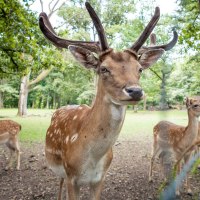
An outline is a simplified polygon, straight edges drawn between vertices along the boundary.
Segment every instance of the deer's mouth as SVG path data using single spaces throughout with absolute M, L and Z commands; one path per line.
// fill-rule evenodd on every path
M 130 104 L 135 105 L 139 103 L 139 101 L 140 101 L 144 98 L 136 99 L 132 99 L 134 98 L 130 99 L 121 100 L 122 104 L 126 105 Z
M 136 102 L 138 102 L 142 100 L 143 100 L 144 96 L 144 92 L 143 92 L 139 95 L 135 95 L 134 97 L 134 95 L 129 98 L 127 98 L 121 101 L 133 102 L 131 101 Z

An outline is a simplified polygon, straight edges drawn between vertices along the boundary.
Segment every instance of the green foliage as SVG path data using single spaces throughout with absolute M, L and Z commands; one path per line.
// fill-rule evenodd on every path
M 2 0 L 0 4 L 0 14 L 1 18 L 0 25 L 0 30 L 1 34 L 0 41 L 1 45 L 0 46 L 0 54 L 2 58 L 0 69 L 0 75 L 12 73 L 18 73 L 22 71 L 25 71 L 27 66 L 30 66 L 30 57 L 23 58 L 23 55 L 26 54 L 30 55 L 35 58 L 38 46 L 36 38 L 39 38 L 39 32 L 37 26 L 37 19 L 31 11 L 24 9 L 22 5 L 16 0 L 10 1 L 6 1 Z
M 27 6 L 28 5 L 25 1 L 25 5 L 22 5 L 18 0 L 14 0 L 10 1 L 2 0 L 0 3 L 0 14 L 1 18 L 0 23 L 0 30 L 1 34 L 0 41 L 0 57 L 1 55 L 0 64 L 0 77 L 8 77 L 9 75 L 18 74 L 24 75 L 29 73 L 30 71 L 37 72 L 44 68 L 50 68 L 53 66 L 61 67 L 62 63 L 62 57 L 60 53 L 55 48 L 49 47 L 49 45 L 39 29 L 38 23 L 38 19 L 35 12 L 34 14 Z
M 192 49 L 198 51 L 200 50 L 200 10 L 198 1 L 194 0 L 178 0 L 179 6 L 178 14 L 177 18 L 179 22 L 180 33 L 179 40 L 180 43 L 185 45 L 186 46 L 185 51 L 187 51 L 190 49 Z
M 193 57 L 189 57 L 185 59 L 185 61 L 176 65 L 176 69 L 172 74 L 171 78 L 169 80 L 169 88 L 171 95 L 171 99 L 172 103 L 183 102 L 184 98 L 187 96 L 193 96 L 200 95 L 200 85 L 199 64 L 196 59 L 197 57 L 195 56 Z
M 38 85 L 32 88 L 30 92 L 30 97 L 28 103 L 29 107 L 42 108 L 46 107 L 55 108 L 68 104 L 91 103 L 94 92 L 94 86 L 93 82 L 94 72 L 86 69 L 78 64 L 72 57 L 68 52 L 63 52 L 62 56 L 66 57 L 66 65 L 63 65 L 62 68 L 53 68 L 50 74 Z M 88 93 L 88 95 L 85 94 Z
M 125 2 L 121 0 L 114 0 L 102 2 L 98 0 L 94 0 L 92 1 L 88 1 L 92 4 L 101 20 L 105 29 L 106 34 L 108 38 L 109 44 L 111 44 L 113 48 L 129 47 L 139 34 L 142 31 L 143 27 L 142 23 L 138 20 L 134 19 L 129 19 L 129 15 L 134 13 L 135 7 L 134 0 L 129 0 Z M 65 32 L 61 31 L 60 33 L 70 39 L 85 40 L 89 41 L 90 40 L 98 40 L 98 38 L 90 17 L 88 13 L 85 8 L 84 1 L 80 0 L 74 1 L 67 2 L 65 6 L 62 7 L 58 13 L 59 16 L 62 17 L 65 23 Z
M 36 108 L 55 108 L 63 105 L 83 103 L 90 104 L 95 93 L 94 81 L 95 76 L 93 71 L 88 71 L 77 63 L 67 51 L 58 50 L 45 39 L 38 27 L 38 18 L 36 14 L 29 9 L 29 5 L 32 1 L 26 0 L 22 1 L 14 0 L 10 1 L 2 0 L 0 3 L 0 29 L 1 33 L 0 42 L 0 79 L 4 78 L 5 82 L 0 84 L 0 92 L 3 93 L 4 102 L 4 106 L 9 107 L 16 107 L 21 76 L 30 73 L 30 80 L 34 80 L 43 69 L 52 69 L 49 75 L 37 85 L 33 85 L 30 89 L 30 95 L 28 99 L 28 106 Z M 197 1 L 182 0 L 178 0 L 179 6 L 179 13 L 175 16 L 163 15 L 155 29 L 158 44 L 166 43 L 171 37 L 171 28 L 176 26 L 179 33 L 179 41 L 185 48 L 188 53 L 186 57 L 184 51 L 182 51 L 181 59 L 174 59 L 172 52 L 166 53 L 164 59 L 158 62 L 149 70 L 145 70 L 141 78 L 141 84 L 147 96 L 147 107 L 158 106 L 161 100 L 171 104 L 182 104 L 185 96 L 199 95 L 200 87 L 200 70 L 199 66 L 200 58 L 200 54 L 192 51 L 199 51 L 199 29 L 199 13 Z M 154 10 L 154 0 L 150 1 L 129 0 L 125 2 L 121 0 L 102 1 L 98 0 L 90 0 L 89 2 L 93 5 L 103 23 L 110 46 L 119 50 L 130 47 L 137 38 L 151 17 Z M 66 1 L 64 6 L 59 9 L 58 14 L 64 21 L 64 26 L 56 30 L 60 36 L 68 39 L 83 40 L 87 41 L 98 40 L 96 32 L 84 5 L 85 1 L 81 0 Z M 175 52 L 179 53 L 178 48 L 175 48 Z

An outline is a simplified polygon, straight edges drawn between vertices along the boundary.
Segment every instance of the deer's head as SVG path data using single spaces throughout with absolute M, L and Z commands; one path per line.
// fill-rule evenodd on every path
M 195 116 L 199 117 L 200 115 L 200 97 L 198 96 L 196 96 L 192 98 L 188 98 L 187 96 L 186 101 L 186 106 L 189 112 Z
M 168 44 L 146 47 L 142 46 L 151 33 L 156 25 L 159 19 L 160 15 L 160 11 L 158 7 L 156 7 L 154 15 L 136 42 L 129 48 L 125 50 L 120 52 L 116 52 L 111 48 L 109 47 L 103 27 L 97 15 L 94 10 L 88 2 L 84 3 L 92 19 L 97 31 L 99 38 L 99 42 L 74 41 L 63 39 L 57 36 L 50 23 L 46 14 L 44 13 L 40 14 L 39 22 L 40 28 L 47 39 L 49 39 L 55 46 L 63 48 L 69 48 L 69 49 L 73 55 L 81 64 L 87 68 L 91 68 L 95 70 L 99 76 L 99 83 L 101 87 L 109 99 L 117 104 L 124 104 L 133 103 L 137 102 L 143 98 L 144 93 L 142 89 L 139 84 L 140 76 L 143 70 L 148 68 L 154 63 L 161 57 L 165 50 L 169 50 L 176 44 L 178 37 L 176 32 L 174 30 L 174 37 Z M 95 52 L 98 56 L 98 59 L 94 54 Z

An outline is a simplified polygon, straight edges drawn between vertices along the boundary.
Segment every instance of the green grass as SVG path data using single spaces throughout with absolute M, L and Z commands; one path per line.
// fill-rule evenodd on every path
M 180 125 L 184 125 L 186 126 L 188 121 L 187 116 L 187 111 L 185 110 L 180 110 L 182 111 L 176 110 L 171 110 L 167 111 L 140 111 L 137 113 L 132 112 L 134 111 L 127 111 L 124 124 L 121 131 L 120 138 L 121 139 L 130 139 L 136 135 L 134 134 L 141 135 L 139 134 L 146 135 L 152 135 L 152 131 L 154 126 L 160 121 L 163 120 L 167 120 Z
M 129 110 L 126 114 L 125 121 L 120 134 L 120 139 L 124 140 L 128 140 L 132 139 L 136 135 L 142 134 L 142 136 L 147 135 L 152 135 L 153 126 L 161 120 L 168 120 L 177 124 L 183 125 L 187 125 L 187 113 L 185 110 L 181 111 L 176 110 L 168 111 L 145 111 L 147 112 L 140 111 L 137 113 L 133 113 L 135 112 Z M 0 119 L 11 119 L 18 122 L 22 125 L 22 130 L 20 134 L 20 141 L 36 141 L 40 142 L 45 140 L 46 131 L 50 123 L 51 117 L 53 110 L 49 110 L 31 109 L 28 110 L 28 117 L 16 117 L 17 109 L 0 109 Z
M 46 131 L 50 123 L 51 117 L 52 112 L 53 114 L 53 110 L 49 110 L 29 109 L 28 112 L 28 116 L 26 117 L 18 117 L 16 116 L 17 112 L 17 109 L 0 109 L 0 120 L 3 119 L 11 119 L 21 124 L 22 128 L 21 132 L 20 133 L 20 140 L 23 141 L 36 141 L 41 142 L 39 141 L 44 141 L 46 133 Z

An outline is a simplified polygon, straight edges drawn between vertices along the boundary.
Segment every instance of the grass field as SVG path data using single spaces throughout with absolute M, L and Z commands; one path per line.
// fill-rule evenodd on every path
M 138 135 L 142 134 L 143 135 L 152 135 L 152 130 L 153 126 L 161 120 L 168 120 L 175 123 L 182 125 L 187 125 L 187 114 L 185 110 L 181 111 L 176 110 L 164 111 L 138 111 L 136 114 L 132 111 L 128 110 L 126 114 L 125 120 L 119 139 L 125 140 L 129 140 L 133 138 L 136 134 Z M 52 113 L 55 111 L 53 110 L 28 109 L 28 117 L 16 117 L 17 109 L 0 109 L 0 119 L 11 119 L 18 122 L 22 125 L 22 130 L 20 136 L 20 141 L 35 141 L 40 142 L 44 141 L 46 131 L 50 123 Z
M 152 130 L 153 126 L 161 120 L 168 120 L 177 124 L 183 125 L 187 125 L 187 113 L 185 110 L 181 111 L 176 110 L 164 111 L 138 111 L 138 113 L 134 113 L 134 112 L 129 110 L 126 114 L 125 120 L 119 139 L 125 140 L 127 139 L 129 140 L 135 136 L 135 134 L 140 135 L 138 134 L 147 135 L 152 135 Z M 5 119 L 11 119 L 18 122 L 22 125 L 22 130 L 20 134 L 20 141 L 37 141 L 39 142 L 44 141 L 46 131 L 50 123 L 52 113 L 55 111 L 51 110 L 29 109 L 28 112 L 28 116 L 22 118 L 16 116 L 17 109 L 0 109 L 0 120 Z

